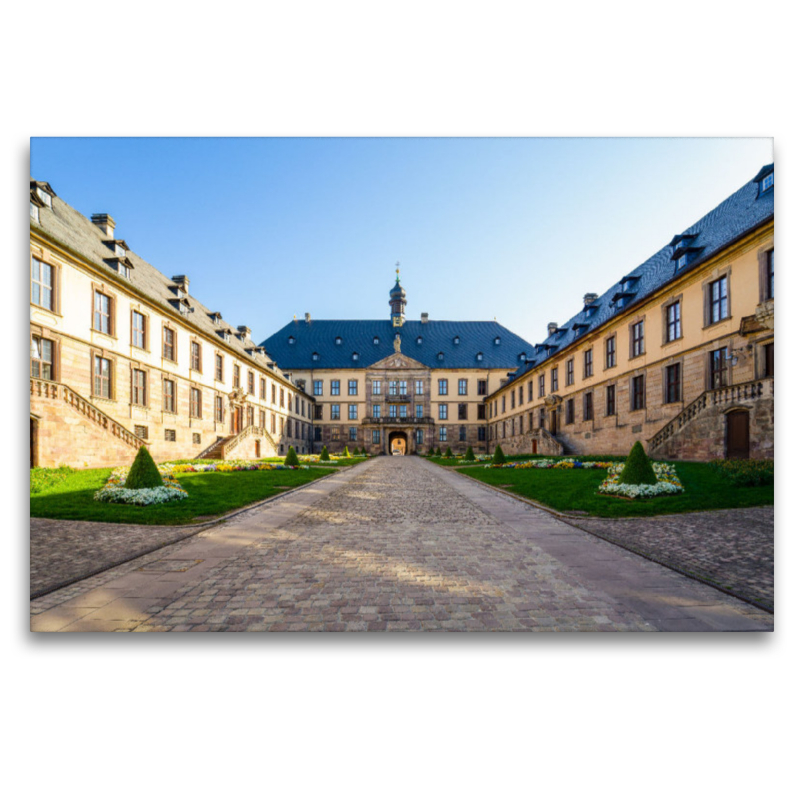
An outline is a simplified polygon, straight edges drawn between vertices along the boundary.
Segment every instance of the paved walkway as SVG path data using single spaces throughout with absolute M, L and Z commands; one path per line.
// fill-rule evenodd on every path
M 33 601 L 31 629 L 36 631 L 381 630 L 532 631 L 772 630 L 772 616 L 572 527 L 542 511 L 417 458 L 384 458 L 372 460 L 129 564 Z

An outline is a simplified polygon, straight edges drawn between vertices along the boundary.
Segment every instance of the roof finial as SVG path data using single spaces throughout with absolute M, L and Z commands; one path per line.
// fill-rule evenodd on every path
M 397 270 L 396 268 L 396 280 L 399 284 L 400 279 L 399 276 L 400 271 L 399 269 L 400 263 L 398 260 L 396 263 Z

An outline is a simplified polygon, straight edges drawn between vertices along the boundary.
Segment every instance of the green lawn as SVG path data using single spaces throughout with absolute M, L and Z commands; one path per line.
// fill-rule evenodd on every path
M 774 503 L 774 486 L 736 487 L 725 477 L 708 464 L 689 462 L 669 462 L 674 464 L 685 491 L 680 495 L 634 500 L 598 495 L 595 491 L 606 476 L 606 470 L 486 469 L 480 466 L 462 468 L 458 471 L 489 484 L 503 488 L 563 512 L 581 511 L 593 516 L 608 517 L 647 516 L 705 510 L 770 505 Z M 604 460 L 600 457 L 587 456 L 585 460 Z
M 94 492 L 103 487 L 110 473 L 110 469 L 79 470 L 69 475 L 65 480 L 30 497 L 30 513 L 32 517 L 38 517 L 136 524 L 169 525 L 190 523 L 199 517 L 212 518 L 309 482 L 332 472 L 330 469 L 312 468 L 307 470 L 246 471 L 223 473 L 188 473 L 176 475 L 177 479 L 189 495 L 188 499 L 149 507 L 141 507 L 97 502 L 93 498 Z

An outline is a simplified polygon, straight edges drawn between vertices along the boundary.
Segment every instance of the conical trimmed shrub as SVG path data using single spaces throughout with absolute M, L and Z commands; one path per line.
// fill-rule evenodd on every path
M 475 457 L 474 452 L 471 446 L 469 446 L 466 452 L 465 457 L 465 461 L 474 461 Z
M 619 482 L 623 484 L 631 484 L 635 485 L 646 484 L 656 484 L 658 481 L 651 464 L 640 441 L 636 440 L 626 460 L 625 465 L 619 477 Z
M 453 458 L 453 454 L 451 449 L 448 445 L 444 458 Z
M 320 461 L 329 461 L 331 460 L 326 446 L 323 446 L 322 453 L 321 451 L 320 457 Z
M 284 466 L 299 466 L 299 460 L 293 446 L 290 446 L 284 461 Z
M 132 489 L 157 488 L 163 486 L 164 482 L 152 457 L 145 446 L 141 446 L 133 463 L 129 471 L 125 484 L 125 488 Z
M 492 460 L 492 464 L 502 464 L 506 462 L 505 456 L 499 443 L 496 447 Z
M 440 448 L 437 447 L 435 454 L 436 457 L 442 457 L 442 453 Z
M 430 447 L 427 454 L 428 456 L 429 457 L 435 456 L 434 455 L 434 451 L 432 447 Z
M 349 458 L 352 456 L 351 455 L 348 449 L 347 445 L 345 445 L 342 455 L 345 458 Z

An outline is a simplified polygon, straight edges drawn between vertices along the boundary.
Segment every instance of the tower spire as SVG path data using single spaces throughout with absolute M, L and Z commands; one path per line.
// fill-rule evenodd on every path
M 406 301 L 406 294 L 400 283 L 400 269 L 399 271 L 400 261 L 396 262 L 396 282 L 390 293 L 390 298 L 389 303 L 391 310 L 391 319 L 394 327 L 401 327 L 405 321 L 404 312 Z

